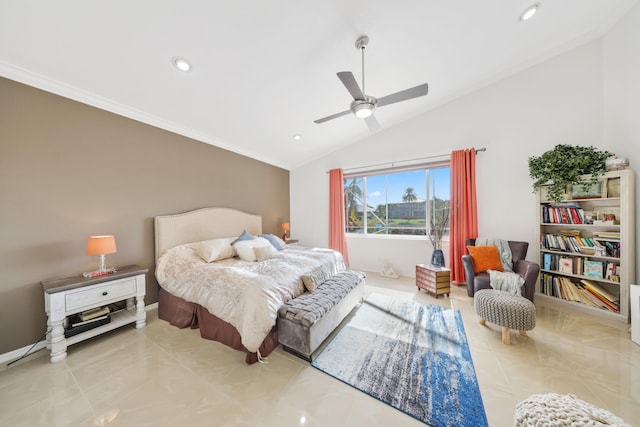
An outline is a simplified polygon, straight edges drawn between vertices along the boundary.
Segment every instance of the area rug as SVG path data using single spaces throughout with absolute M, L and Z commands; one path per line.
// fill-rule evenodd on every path
M 431 426 L 441 426 L 480 427 L 488 425 L 466 337 L 460 312 L 452 309 L 408 300 L 401 300 L 378 294 L 373 294 L 368 297 L 355 314 L 312 363 L 314 367 L 358 389 Z

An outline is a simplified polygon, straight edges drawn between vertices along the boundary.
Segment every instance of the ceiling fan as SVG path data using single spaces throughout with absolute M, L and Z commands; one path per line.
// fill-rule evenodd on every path
M 318 124 L 352 113 L 359 118 L 364 118 L 369 128 L 372 132 L 381 128 L 373 114 L 377 107 L 388 105 L 418 97 L 427 95 L 428 91 L 428 85 L 427 83 L 388 95 L 381 98 L 376 98 L 365 94 L 364 61 L 364 52 L 368 45 L 369 39 L 366 35 L 362 35 L 357 39 L 355 44 L 357 49 L 361 51 L 362 59 L 362 88 L 361 90 L 352 73 L 348 71 L 338 72 L 337 75 L 354 99 L 350 106 L 349 110 L 344 111 L 313 121 Z

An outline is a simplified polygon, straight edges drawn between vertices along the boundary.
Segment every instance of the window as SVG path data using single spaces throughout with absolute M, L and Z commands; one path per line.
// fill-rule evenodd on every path
M 448 162 L 416 167 L 392 169 L 364 174 L 345 174 L 344 180 L 346 233 L 373 235 L 413 235 L 426 236 L 429 228 L 445 227 L 445 237 L 448 233 L 450 193 L 450 168 Z

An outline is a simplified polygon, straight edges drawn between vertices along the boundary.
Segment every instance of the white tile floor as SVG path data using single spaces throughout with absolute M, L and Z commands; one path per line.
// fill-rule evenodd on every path
M 0 366 L 0 426 L 259 426 L 424 426 L 420 422 L 310 367 L 308 363 L 278 349 L 269 358 L 269 364 L 246 365 L 242 354 L 214 342 L 201 339 L 197 330 L 180 330 L 158 319 L 155 311 L 150 311 L 146 328 L 138 330 L 127 327 L 70 347 L 66 361 L 50 365 L 47 351 L 43 350 L 8 368 Z M 453 287 L 451 298 L 434 298 L 416 290 L 413 278 L 387 279 L 370 272 L 367 279 L 367 292 L 376 292 L 451 306 L 461 311 L 489 423 L 492 427 L 513 426 L 514 407 L 517 403 L 536 393 L 571 393 L 592 404 L 612 412 L 631 424 L 640 426 L 640 346 L 631 342 L 628 325 L 576 312 L 569 313 L 537 301 L 537 327 L 525 338 L 512 333 L 512 346 L 502 345 L 499 327 L 480 327 L 465 288 Z

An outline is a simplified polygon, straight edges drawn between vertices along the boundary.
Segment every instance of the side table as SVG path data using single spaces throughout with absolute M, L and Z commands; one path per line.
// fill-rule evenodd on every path
M 416 285 L 419 291 L 421 289 L 433 294 L 437 298 L 441 295 L 445 295 L 450 296 L 450 270 L 444 267 L 440 267 L 426 264 L 418 264 L 416 267 Z
M 67 346 L 87 339 L 130 323 L 135 323 L 136 329 L 146 326 L 146 313 L 144 309 L 144 297 L 146 292 L 145 281 L 145 275 L 148 269 L 134 265 L 120 268 L 115 273 L 94 278 L 75 277 L 41 281 L 44 290 L 45 308 L 48 318 L 47 347 L 51 350 L 50 362 L 58 362 L 64 360 L 67 355 Z M 64 329 L 68 316 L 95 308 L 106 306 L 120 301 L 126 301 L 126 308 L 112 313 L 110 322 L 66 338 Z

